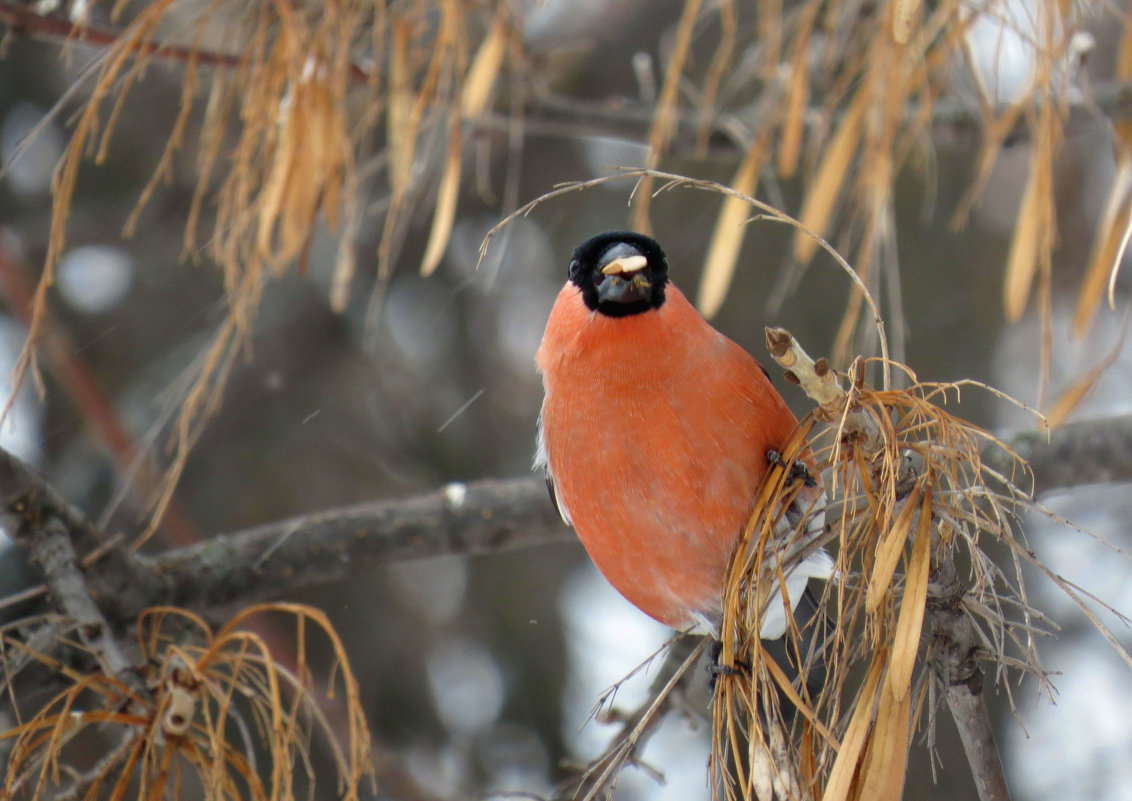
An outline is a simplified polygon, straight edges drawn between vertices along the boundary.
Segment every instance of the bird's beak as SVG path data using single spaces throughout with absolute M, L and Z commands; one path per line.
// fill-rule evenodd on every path
M 644 255 L 633 255 L 615 259 L 602 267 L 601 271 L 604 277 L 597 285 L 599 303 L 631 303 L 650 299 L 652 288 L 651 280 L 644 271 L 648 263 Z

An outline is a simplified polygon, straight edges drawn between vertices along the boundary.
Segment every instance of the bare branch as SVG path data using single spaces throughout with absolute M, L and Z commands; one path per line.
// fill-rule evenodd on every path
M 90 595 L 67 529 L 59 518 L 51 517 L 40 526 L 26 527 L 21 533 L 28 537 L 27 546 L 32 558 L 43 570 L 46 582 L 62 610 L 75 624 L 80 639 L 103 665 L 106 675 L 119 676 L 130 664 L 115 639 L 113 630 Z
M 87 521 L 83 514 L 69 504 L 37 473 L 17 458 L 0 448 L 0 526 L 29 551 L 33 560 L 43 567 L 49 588 L 57 594 L 60 588 L 51 584 L 55 580 L 66 582 L 77 577 L 70 570 L 79 570 L 79 559 L 83 565 L 97 560 L 99 570 L 88 575 L 90 591 L 99 598 L 99 610 L 113 620 L 126 618 L 118 599 L 134 594 L 149 596 L 151 602 L 160 596 L 162 585 L 155 572 L 122 543 L 110 539 Z M 63 544 L 56 540 L 61 537 L 67 540 L 65 551 Z
M 47 585 L 62 611 L 75 625 L 79 639 L 102 664 L 107 675 L 118 676 L 128 668 L 130 663 L 114 637 L 115 632 L 92 596 L 80 566 L 76 543 L 95 545 L 102 543 L 102 536 L 86 523 L 85 519 L 21 462 L 0 450 L 0 523 L 29 554 L 32 561 L 41 567 Z M 125 549 L 117 548 L 117 557 L 107 557 L 121 567 L 130 561 Z
M 281 591 L 339 580 L 377 564 L 442 555 L 493 553 L 513 548 L 573 541 L 573 532 L 564 526 L 547 497 L 543 481 L 532 478 L 448 484 L 444 489 L 415 497 L 370 503 L 298 517 L 227 535 L 221 535 L 200 544 L 172 551 L 152 562 L 154 567 L 172 587 L 168 601 L 191 609 L 279 596 Z
M 78 42 L 97 48 L 105 48 L 114 44 L 120 35 L 118 31 L 102 29 L 75 23 L 61 16 L 39 14 L 21 2 L 0 2 L 0 21 L 8 25 L 8 31 L 44 40 L 63 43 Z M 137 51 L 139 55 L 182 64 L 192 61 L 199 63 L 230 69 L 238 67 L 242 61 L 240 56 L 212 52 L 201 49 L 159 43 L 140 45 Z
M 954 562 L 949 559 L 933 563 L 928 590 L 925 628 L 931 638 L 927 658 L 934 668 L 936 677 L 944 686 L 947 703 L 957 728 L 981 801 L 1009 801 L 1010 796 L 1003 768 L 994 738 L 990 717 L 982 694 L 984 677 L 979 661 L 984 654 L 978 632 L 962 606 L 965 589 L 958 575 Z
M 981 801 L 1009 801 L 1010 796 L 1000 758 L 996 748 L 989 714 L 982 694 L 973 692 L 967 685 L 954 685 L 947 688 L 946 696 L 949 709 L 956 723 L 962 743 Z
M 1034 475 L 1036 495 L 1055 489 L 1091 484 L 1132 480 L 1132 414 L 1065 425 L 1047 433 L 1039 431 L 1017 433 L 1006 440 L 1019 456 L 1028 461 Z M 1010 470 L 1009 455 L 1000 451 L 993 450 L 983 454 L 983 463 L 1000 471 Z
M 621 729 L 601 755 L 589 763 L 576 779 L 561 786 L 553 798 L 583 801 L 613 797 L 622 770 L 631 764 L 647 772 L 660 784 L 664 783 L 663 773 L 640 761 L 640 755 L 649 739 L 657 730 L 670 708 L 681 703 L 686 703 L 686 699 L 677 700 L 677 687 L 682 684 L 686 690 L 690 679 L 695 680 L 691 671 L 704 654 L 708 640 L 702 637 L 690 637 L 678 634 L 631 673 L 608 690 L 599 700 L 594 714 L 600 721 L 604 713 L 613 713 L 613 699 L 621 684 L 654 660 L 661 652 L 665 652 L 664 659 L 649 689 L 648 698 L 633 711 L 621 717 Z
M 573 533 L 564 527 L 546 498 L 543 482 L 534 477 L 455 484 L 420 496 L 369 503 L 297 517 L 224 535 L 150 559 L 111 544 L 28 467 L 10 455 L 0 452 L 0 524 L 13 533 L 38 527 L 43 522 L 56 518 L 69 534 L 78 555 L 101 554 L 86 572 L 103 612 L 114 621 L 129 620 L 147 605 L 169 602 L 198 609 L 275 597 L 300 587 L 340 580 L 381 563 L 451 554 L 486 554 L 516 548 L 573 542 Z M 1132 480 L 1132 416 L 1069 425 L 1054 432 L 1047 443 L 1043 434 L 1025 432 L 1005 440 L 1032 464 L 1038 491 L 1104 481 Z M 992 449 L 983 455 L 987 466 L 996 467 L 1001 454 Z

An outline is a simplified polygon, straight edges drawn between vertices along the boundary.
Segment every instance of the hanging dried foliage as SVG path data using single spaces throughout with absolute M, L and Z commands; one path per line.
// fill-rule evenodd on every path
M 752 81 L 740 96 L 746 98 L 757 90 L 757 120 L 745 163 L 735 174 L 733 189 L 749 195 L 754 187 L 750 159 L 769 139 L 778 149 L 765 160 L 783 177 L 794 177 L 803 161 L 805 183 L 799 219 L 806 229 L 824 238 L 839 230 L 852 245 L 850 260 L 876 297 L 882 280 L 899 281 L 893 192 L 901 169 L 927 160 L 938 101 L 965 94 L 979 111 L 983 142 L 970 189 L 955 211 L 953 222 L 962 226 L 981 197 L 1003 145 L 1022 136 L 1032 144 L 1031 170 L 1004 267 L 1004 315 L 1014 321 L 1026 310 L 1036 280 L 1039 286 L 1038 303 L 1046 328 L 1050 323 L 1050 280 L 1056 236 L 1054 171 L 1073 94 L 1079 90 L 1079 60 L 1089 43 L 1081 27 L 1093 15 L 1113 12 L 1095 6 L 1044 0 L 1024 14 L 1005 2 L 963 3 L 951 0 L 930 6 L 911 0 L 886 0 L 878 4 L 838 3 L 807 0 L 785 14 L 777 1 L 760 2 L 757 8 L 758 58 L 741 66 Z M 731 55 L 735 10 L 730 3 L 708 5 L 687 1 L 666 66 L 666 87 L 674 70 L 682 70 L 688 87 L 702 80 L 702 90 L 660 96 L 649 141 L 648 167 L 656 168 L 672 140 L 671 122 L 687 102 L 701 119 L 736 111 L 717 83 L 718 63 L 699 79 L 688 50 L 715 44 L 724 56 Z M 1119 170 L 1091 264 L 1082 285 L 1075 330 L 1081 335 L 1112 285 L 1128 238 L 1128 186 L 1122 122 L 1112 132 Z M 735 224 L 735 204 L 725 200 L 705 262 L 700 308 L 709 317 L 719 309 L 738 263 L 744 233 Z M 851 294 L 831 358 L 841 366 L 871 338 L 858 293 Z M 981 24 L 995 26 L 1001 37 L 1019 39 L 1018 52 L 974 53 L 971 32 Z M 817 254 L 815 240 L 799 231 L 793 247 L 798 270 Z M 635 200 L 632 224 L 646 231 L 649 183 Z M 1125 80 L 1130 40 L 1127 33 L 1120 45 L 1116 78 Z M 1023 75 L 1019 87 L 1001 87 L 998 72 Z M 1048 344 L 1040 372 L 1043 388 L 1049 376 Z M 898 292 L 886 317 L 901 320 Z
M 309 751 L 315 735 L 328 745 L 337 773 L 337 797 L 353 801 L 372 786 L 373 771 L 369 761 L 369 736 L 360 704 L 359 689 L 343 647 L 327 618 L 318 610 L 295 604 L 268 604 L 247 608 L 217 632 L 187 610 L 162 607 L 148 609 L 138 619 L 138 644 L 142 667 L 134 678 L 80 670 L 43 650 L 35 650 L 14 637 L 3 638 L 6 674 L 16 656 L 37 662 L 65 681 L 66 687 L 30 713 L 13 698 L 20 722 L 0 736 L 11 742 L 2 794 L 7 799 L 41 799 L 61 792 L 81 801 L 199 797 L 201 791 L 211 801 L 295 801 L 300 787 L 317 782 Z M 340 683 L 344 721 L 334 726 L 321 709 L 308 658 L 312 632 L 328 640 L 329 647 L 317 644 L 336 661 L 325 697 L 335 698 L 334 684 Z M 262 638 L 247 627 L 258 619 L 290 617 L 296 626 L 296 664 L 289 670 L 283 667 Z M 81 755 L 92 746 L 104 756 L 88 769 Z
M 767 571 L 789 570 L 789 561 L 764 564 L 761 556 L 792 489 L 785 471 L 778 469 L 764 488 L 760 509 L 735 557 L 725 608 L 722 661 L 740 659 L 756 666 L 751 676 L 721 676 L 715 711 L 715 767 L 730 776 L 728 798 L 767 798 L 756 789 L 767 774 L 788 776 L 801 795 L 831 801 L 862 798 L 900 799 L 909 746 L 929 702 L 940 692 L 930 637 L 924 640 L 926 611 L 944 588 L 929 586 L 941 563 L 970 562 L 966 601 L 993 652 L 986 655 L 1001 668 L 1011 663 L 1042 678 L 1034 643 L 1042 616 L 1027 605 L 1021 575 L 1006 576 L 985 552 L 991 542 L 1022 552 L 1026 548 L 1016 537 L 1013 522 L 1025 494 L 1015 489 L 1012 479 L 983 468 L 979 453 L 996 442 L 991 436 L 946 412 L 941 406 L 961 385 L 915 383 L 907 390 L 873 390 L 859 380 L 850 391 L 815 414 L 831 425 L 813 440 L 819 461 L 829 470 L 831 503 L 826 512 L 837 554 L 836 577 L 824 601 L 838 621 L 832 641 L 817 643 L 822 631 L 793 631 L 802 655 L 821 650 L 828 675 L 820 694 L 809 698 L 766 653 L 757 634 L 765 600 L 747 588 L 769 586 Z M 803 426 L 785 456 L 787 463 L 804 448 L 810 426 Z M 778 701 L 780 692 L 799 713 L 792 720 Z M 853 371 L 860 380 L 865 366 L 859 363 Z
M 437 267 L 452 230 L 463 160 L 461 124 L 483 114 L 507 59 L 517 57 L 510 3 L 423 0 L 393 5 L 371 0 L 329 0 L 315 4 L 289 0 L 233 5 L 216 0 L 200 5 L 195 17 L 185 20 L 183 5 L 170 0 L 131 3 L 119 0 L 110 11 L 122 29 L 109 40 L 54 180 L 54 209 L 48 254 L 33 303 L 29 340 L 15 371 L 17 383 L 36 369 L 36 344 L 46 308 L 45 299 L 65 244 L 66 224 L 83 160 L 104 161 L 124 104 L 151 61 L 174 52 L 184 68 L 179 112 L 168 134 L 165 150 L 124 229 L 128 236 L 142 224 L 144 209 L 161 182 L 170 179 L 174 156 L 183 148 L 195 151 L 198 182 L 186 222 L 184 252 L 190 259 L 205 256 L 222 267 L 228 313 L 195 369 L 195 379 L 180 408 L 169 446 L 169 467 L 155 497 L 152 531 L 171 496 L 190 450 L 219 401 L 228 372 L 247 339 L 266 280 L 296 267 L 303 269 L 312 237 L 319 227 L 343 231 L 330 300 L 336 309 L 344 309 L 356 268 L 353 238 L 360 225 L 360 159 L 376 157 L 366 149 L 384 119 L 384 175 L 391 195 L 379 250 L 381 274 L 387 275 L 415 196 L 430 187 L 434 171 L 420 168 L 438 134 L 447 142 L 430 240 L 421 269 L 427 274 Z M 190 33 L 188 46 L 168 47 L 156 37 L 166 24 Z M 219 16 L 225 32 L 222 54 L 204 47 Z M 198 113 L 202 122 L 195 141 L 187 140 L 191 122 Z M 83 39 L 85 27 L 77 25 L 73 36 Z

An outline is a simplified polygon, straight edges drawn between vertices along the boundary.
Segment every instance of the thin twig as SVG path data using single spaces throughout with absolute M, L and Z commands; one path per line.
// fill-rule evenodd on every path
M 121 32 L 76 23 L 62 16 L 38 14 L 25 3 L 0 2 L 0 21 L 8 25 L 10 32 L 44 40 L 65 43 L 75 42 L 98 48 L 110 47 L 118 41 Z M 243 60 L 242 56 L 162 43 L 146 43 L 136 46 L 135 55 L 169 62 L 184 64 L 192 60 L 200 64 L 230 69 L 238 68 Z
M 647 741 L 656 730 L 671 704 L 673 691 L 703 655 L 708 639 L 701 639 L 690 651 L 674 647 L 669 653 L 650 689 L 648 700 L 624 720 L 621 733 L 599 758 L 590 763 L 569 797 L 577 801 L 593 801 L 597 798 L 613 796 L 621 770 L 629 764 L 636 765 L 660 780 L 655 770 L 639 762 L 637 758 Z
M 582 99 L 536 90 L 526 107 L 524 124 L 532 130 L 563 135 L 611 135 L 643 140 L 652 126 L 656 111 L 655 103 L 628 97 L 613 97 L 597 100 Z M 61 16 L 36 14 L 26 3 L 0 1 L 0 22 L 7 25 L 10 32 L 49 42 L 82 44 L 94 48 L 109 48 L 117 42 L 120 31 L 79 24 Z M 1113 120 L 1132 118 L 1132 84 L 1111 82 L 1092 84 L 1090 96 L 1065 103 L 1074 119 L 1094 121 L 1098 112 Z M 228 70 L 240 67 L 242 55 L 152 41 L 137 48 L 135 55 L 175 64 L 193 63 Z M 938 99 L 932 107 L 932 122 L 934 126 L 977 131 L 985 125 L 987 110 L 1000 115 L 1007 106 L 985 108 L 968 99 L 954 95 Z M 746 144 L 731 134 L 736 128 L 755 129 L 767 122 L 753 117 L 750 108 L 722 113 L 712 122 L 712 150 L 745 151 Z M 681 107 L 673 110 L 674 137 L 670 150 L 702 153 L 702 110 Z M 514 118 L 508 113 L 496 116 L 489 113 L 478 119 L 477 127 L 509 131 Z M 830 125 L 819 107 L 802 114 L 805 125 Z M 371 80 L 367 71 L 356 64 L 351 65 L 352 82 L 363 86 Z M 920 111 L 913 106 L 906 112 L 911 119 L 917 117 Z M 1024 124 L 1014 133 L 1026 137 L 1027 130 Z

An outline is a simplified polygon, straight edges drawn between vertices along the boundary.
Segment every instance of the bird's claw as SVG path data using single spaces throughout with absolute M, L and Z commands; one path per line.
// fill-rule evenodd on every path
M 816 480 L 806 464 L 800 460 L 795 460 L 791 463 L 786 462 L 781 453 L 774 449 L 767 449 L 766 454 L 767 461 L 772 465 L 787 471 L 787 484 L 800 479 L 806 487 L 813 487 L 817 484 Z
M 730 676 L 739 674 L 750 675 L 752 671 L 751 663 L 737 659 L 730 665 L 721 664 L 719 660 L 722 649 L 722 643 L 718 639 L 712 643 L 710 654 L 710 661 L 707 667 L 710 676 L 709 683 L 709 689 L 714 691 L 719 676 Z

